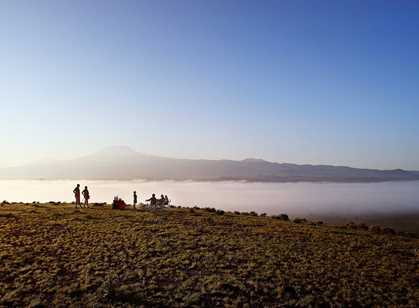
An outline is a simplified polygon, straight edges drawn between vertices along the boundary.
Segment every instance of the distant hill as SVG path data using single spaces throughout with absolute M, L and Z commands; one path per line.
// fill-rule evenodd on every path
M 267 182 L 292 182 L 307 181 L 318 182 L 322 181 L 335 182 L 370 182 L 419 180 L 419 171 L 363 169 L 341 166 L 319 165 L 304 165 L 270 162 L 259 159 L 247 159 L 240 161 L 226 160 L 177 159 L 141 154 L 127 147 L 110 147 L 90 155 L 71 160 L 46 162 L 40 162 L 19 167 L 7 168 L 0 169 L 0 178 L 7 179 L 113 179 L 121 180 L 126 179 L 167 180 L 191 180 L 204 181 L 237 180 Z

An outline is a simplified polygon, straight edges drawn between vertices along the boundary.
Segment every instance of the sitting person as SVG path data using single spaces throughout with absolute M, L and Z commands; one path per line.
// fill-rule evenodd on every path
M 165 200 L 164 195 L 161 195 L 160 199 L 158 201 L 158 205 L 163 206 L 165 205 Z
M 170 204 L 170 200 L 169 200 L 167 195 L 165 195 L 164 198 L 165 200 L 164 205 L 169 205 Z
M 112 209 L 119 209 L 121 210 L 126 208 L 126 204 L 122 199 L 117 196 L 115 196 L 112 204 Z

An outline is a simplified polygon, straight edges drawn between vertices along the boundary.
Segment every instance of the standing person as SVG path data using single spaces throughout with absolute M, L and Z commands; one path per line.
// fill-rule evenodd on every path
M 73 190 L 73 194 L 74 192 L 76 202 L 75 203 L 75 207 L 76 209 L 79 205 L 81 209 L 80 194 L 80 184 L 77 184 L 76 188 Z
M 82 193 L 84 198 L 84 206 L 87 208 L 88 207 L 88 203 L 90 198 L 90 194 L 89 193 L 88 188 L 86 185 Z
M 133 208 L 136 209 L 136 205 L 138 200 L 136 191 L 134 191 L 133 196 Z
M 150 201 L 150 205 L 151 207 L 155 207 L 157 203 L 157 198 L 155 197 L 155 193 L 154 195 L 153 193 L 151 198 L 146 200 L 146 201 Z

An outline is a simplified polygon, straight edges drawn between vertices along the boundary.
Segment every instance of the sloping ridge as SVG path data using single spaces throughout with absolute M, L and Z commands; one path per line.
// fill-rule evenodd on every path
M 39 163 L 18 167 L 0 169 L 0 178 L 31 179 L 35 178 L 52 179 L 126 179 L 171 180 L 235 180 L 273 182 L 319 181 L 338 182 L 368 182 L 414 180 L 419 180 L 419 171 L 363 169 L 342 166 L 320 165 L 302 165 L 270 162 L 260 159 L 246 159 L 241 161 L 225 160 L 176 159 L 143 154 L 137 152 L 127 147 L 110 147 L 93 154 L 70 160 Z

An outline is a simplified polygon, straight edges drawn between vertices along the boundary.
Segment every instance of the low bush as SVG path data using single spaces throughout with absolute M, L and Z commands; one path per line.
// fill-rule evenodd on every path
M 91 205 L 96 206 L 102 207 L 100 206 L 104 206 L 107 204 L 104 202 L 100 203 L 94 203 Z
M 205 208 L 206 211 L 211 213 L 215 213 L 217 210 L 214 208 Z
M 289 221 L 289 218 L 287 214 L 278 214 L 280 215 L 276 215 L 272 216 L 272 218 L 285 221 Z
M 397 232 L 393 229 L 388 227 L 384 227 L 386 228 L 382 228 L 384 229 L 382 230 L 384 234 L 393 235 L 397 234 L 395 233 Z
M 382 228 L 380 226 L 376 225 L 372 226 L 371 226 L 369 230 L 374 233 L 380 233 L 382 232 Z
M 368 230 L 369 229 L 368 225 L 364 224 L 366 223 L 362 223 L 358 225 L 358 228 L 362 230 Z
M 53 201 L 52 201 L 47 202 L 51 205 L 59 205 L 62 203 L 58 201 L 59 202 Z
M 356 228 L 356 224 L 355 223 L 351 221 L 352 222 L 347 223 L 346 226 L 347 228 L 351 229 L 355 229 Z
M 301 223 L 305 223 L 308 221 L 304 218 L 295 218 L 293 221 L 293 222 L 298 224 Z

